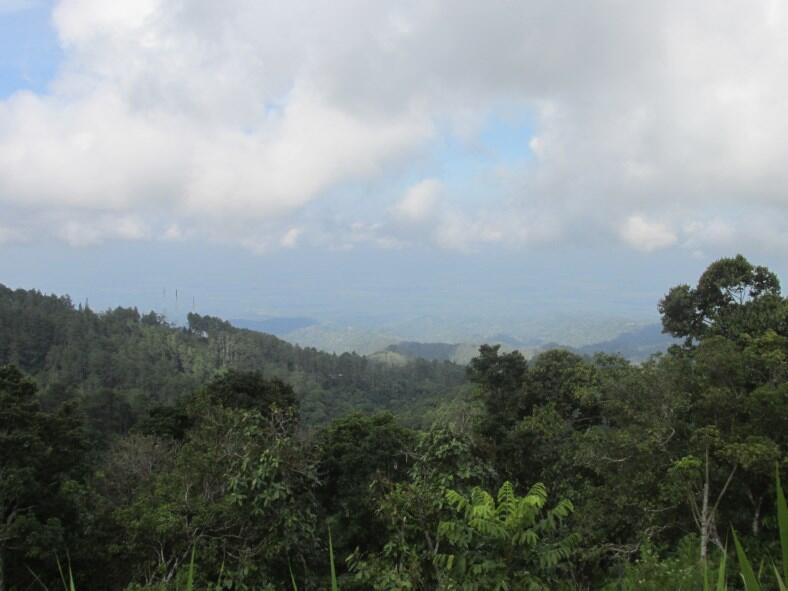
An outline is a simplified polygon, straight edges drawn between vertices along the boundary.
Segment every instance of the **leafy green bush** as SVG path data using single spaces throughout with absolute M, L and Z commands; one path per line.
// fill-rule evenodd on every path
M 661 557 L 653 545 L 646 545 L 641 549 L 639 557 L 636 561 L 622 565 L 620 572 L 616 574 L 615 579 L 604 586 L 602 591 L 663 591 L 669 589 L 675 591 L 695 591 L 703 588 L 704 570 L 697 557 L 698 536 L 690 535 L 681 540 L 676 551 L 667 557 Z

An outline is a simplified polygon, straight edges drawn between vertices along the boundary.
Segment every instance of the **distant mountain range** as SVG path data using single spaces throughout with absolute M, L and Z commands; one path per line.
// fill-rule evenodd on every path
M 661 324 L 650 324 L 628 332 L 623 333 L 613 339 L 574 349 L 583 354 L 605 353 L 618 354 L 632 361 L 643 361 L 653 354 L 664 351 L 673 344 L 678 344 L 678 340 L 662 332 Z
M 579 347 L 569 347 L 556 343 L 549 343 L 538 346 L 524 346 L 515 339 L 491 339 L 489 344 L 498 344 L 506 351 L 518 349 L 528 358 L 532 357 L 542 351 L 557 348 L 564 348 L 583 355 L 592 355 L 597 353 L 618 354 L 633 362 L 641 362 L 655 353 L 662 352 L 678 341 L 663 333 L 659 324 L 650 324 L 621 334 L 612 339 Z M 438 361 L 450 361 L 466 365 L 478 352 L 478 345 L 466 343 L 455 344 L 443 343 L 427 343 L 404 341 L 388 346 L 384 351 L 375 353 L 369 357 L 392 363 L 400 362 L 394 355 L 401 357 L 402 361 L 417 358 Z
M 550 344 L 559 343 L 563 346 L 579 348 L 613 340 L 625 333 L 640 330 L 647 322 L 618 317 L 596 317 L 579 313 L 561 315 L 514 318 L 490 316 L 458 318 L 434 316 L 407 318 L 388 318 L 383 312 L 379 318 L 353 318 L 316 321 L 313 317 L 256 317 L 232 320 L 234 326 L 273 334 L 294 344 L 334 353 L 355 352 L 362 355 L 369 355 L 386 350 L 389 346 L 405 343 L 463 344 L 463 349 L 483 343 L 500 343 L 504 348 L 531 351 Z M 465 353 L 453 354 L 454 359 L 467 357 Z
M 385 351 L 380 351 L 368 356 L 372 359 L 391 363 L 393 358 L 395 363 L 397 358 L 391 356 L 398 356 L 402 359 L 401 363 L 420 358 L 430 361 L 450 361 L 464 366 L 479 353 L 479 345 L 468 343 L 419 343 L 412 341 L 404 341 L 387 346 Z M 512 347 L 505 346 L 506 351 Z
M 362 328 L 331 323 L 323 324 L 309 317 L 273 317 L 257 319 L 240 319 L 231 321 L 234 326 L 272 334 L 296 344 L 335 353 L 354 352 L 387 364 L 400 365 L 417 358 L 466 364 L 477 355 L 479 346 L 484 343 L 500 345 L 504 351 L 518 350 L 530 358 L 542 351 L 553 348 L 563 348 L 587 355 L 598 353 L 619 354 L 633 362 L 643 361 L 653 354 L 667 349 L 675 340 L 661 331 L 661 325 L 654 323 L 645 325 L 619 320 L 611 321 L 609 325 L 587 321 L 583 326 L 568 320 L 556 323 L 552 330 L 536 325 L 538 337 L 520 338 L 505 332 L 494 333 L 489 336 L 478 336 L 457 342 L 431 341 L 400 337 L 399 332 L 414 334 L 404 326 L 385 328 Z M 438 321 L 429 318 L 430 328 L 438 328 Z M 609 335 L 609 337 L 593 340 L 593 335 Z M 565 328 L 567 337 L 561 337 Z

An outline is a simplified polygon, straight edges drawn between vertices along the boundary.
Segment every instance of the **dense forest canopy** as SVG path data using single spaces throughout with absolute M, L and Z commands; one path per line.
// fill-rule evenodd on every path
M 35 378 L 42 392 L 44 405 L 55 404 L 78 396 L 92 413 L 115 413 L 114 420 L 126 431 L 136 419 L 158 405 L 170 405 L 207 382 L 216 372 L 226 370 L 257 371 L 290 384 L 300 397 L 304 421 L 317 425 L 352 411 L 389 410 L 416 423 L 442 398 L 458 389 L 465 381 L 463 367 L 448 363 L 417 360 L 402 367 L 391 367 L 352 353 L 336 355 L 294 346 L 271 335 L 236 328 L 218 318 L 189 314 L 187 327 L 172 326 L 157 313 L 140 314 L 136 309 L 120 308 L 100 313 L 73 304 L 69 299 L 27 290 L 13 290 L 0 286 L 0 364 L 13 364 Z
M 704 574 L 728 560 L 728 589 L 742 588 L 733 572 L 732 535 L 758 561 L 763 589 L 776 589 L 784 563 L 778 537 L 777 482 L 788 478 L 788 304 L 775 274 L 739 256 L 714 262 L 694 286 L 674 286 L 659 303 L 664 330 L 684 341 L 638 365 L 612 355 L 583 356 L 567 350 L 546 351 L 532 360 L 485 345 L 466 369 L 449 363 L 417 360 L 396 368 L 348 354 L 338 356 L 295 347 L 268 335 L 236 329 L 218 318 L 190 315 L 188 327 L 173 327 L 157 314 L 118 309 L 99 314 L 58 297 L 0 287 L 0 591 L 59 586 L 58 560 L 68 564 L 78 589 L 183 589 L 193 552 L 196 589 L 326 589 L 329 531 L 342 590 L 703 589 Z

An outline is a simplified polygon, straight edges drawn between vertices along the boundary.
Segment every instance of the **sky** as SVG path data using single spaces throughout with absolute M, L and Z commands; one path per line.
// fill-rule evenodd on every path
M 226 316 L 307 315 L 321 319 L 442 316 L 460 322 L 471 315 L 509 317 L 566 312 L 656 319 L 656 300 L 674 284 L 694 281 L 710 261 L 740 252 L 786 277 L 788 252 L 788 6 L 777 0 L 686 1 L 444 0 L 273 2 L 254 0 L 0 0 L 0 284 L 66 293 L 99 307 L 130 305 L 173 309 L 175 288 L 200 311 Z

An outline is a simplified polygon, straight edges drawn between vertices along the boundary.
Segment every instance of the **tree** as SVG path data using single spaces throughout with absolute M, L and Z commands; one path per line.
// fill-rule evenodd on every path
M 131 579 L 151 585 L 172 585 L 184 570 L 193 548 L 197 548 L 200 584 L 221 579 L 221 588 L 265 588 L 266 584 L 282 587 L 288 578 L 288 559 L 305 568 L 309 558 L 315 555 L 317 506 L 314 494 L 317 484 L 315 461 L 309 445 L 293 435 L 294 418 L 290 410 L 276 410 L 264 416 L 259 410 L 246 410 L 211 404 L 204 396 L 193 400 L 195 424 L 187 433 L 183 443 L 136 435 L 126 438 L 126 443 L 116 445 L 105 469 L 112 469 L 116 479 L 129 481 L 130 469 L 140 474 L 132 494 L 126 499 L 113 483 L 105 483 L 104 489 L 119 505 L 114 512 L 114 519 L 122 531 L 115 542 L 121 555 L 134 558 Z M 124 470 L 117 465 L 118 454 L 129 459 Z
M 689 505 L 700 536 L 700 556 L 706 559 L 709 543 L 724 546 L 718 531 L 721 518 L 741 524 L 747 505 L 751 507 L 751 517 L 743 522 L 750 526 L 754 536 L 759 532 L 763 500 L 768 497 L 774 464 L 781 461 L 785 452 L 786 404 L 784 392 L 762 383 L 764 362 L 774 361 L 775 350 L 763 343 L 764 336 L 750 341 L 761 346 L 741 350 L 734 341 L 719 335 L 710 335 L 702 338 L 696 348 L 686 354 L 690 379 L 685 381 L 688 403 L 684 416 L 687 436 L 683 457 L 676 460 L 670 472 L 685 488 Z
M 718 524 L 721 520 L 740 525 L 747 505 L 751 506 L 750 528 L 754 536 L 759 534 L 764 499 L 768 498 L 772 467 L 785 459 L 786 404 L 784 383 L 786 374 L 788 300 L 781 297 L 779 278 L 765 267 L 752 265 L 742 255 L 713 262 L 701 276 L 695 289 L 683 284 L 673 288 L 659 304 L 664 330 L 676 336 L 685 336 L 688 347 L 683 351 L 673 348 L 670 357 L 680 362 L 681 387 L 686 398 L 684 453 L 672 462 L 670 483 L 681 483 L 700 537 L 700 555 L 705 561 L 710 542 L 722 547 Z
M 384 413 L 366 416 L 357 413 L 335 421 L 317 435 L 317 446 L 320 454 L 319 471 L 322 481 L 319 492 L 323 507 L 327 511 L 334 534 L 333 543 L 338 552 L 347 555 L 360 545 L 370 551 L 380 546 L 379 530 L 384 527 L 376 512 L 378 499 L 370 492 L 371 485 L 388 485 L 405 480 L 408 472 L 408 456 L 415 441 L 414 433 L 398 424 L 392 414 Z
M 266 380 L 260 372 L 249 372 L 234 370 L 229 370 L 218 374 L 208 385 L 206 391 L 211 400 L 231 408 L 236 408 L 248 410 L 257 410 L 264 414 L 270 415 L 273 409 L 287 410 L 292 409 L 298 410 L 298 401 L 291 386 L 278 379 Z
M 359 589 L 381 591 L 400 589 L 428 591 L 438 588 L 438 571 L 434 560 L 440 549 L 437 533 L 439 523 L 452 516 L 445 493 L 450 489 L 464 492 L 477 485 L 486 485 L 496 477 L 491 467 L 484 462 L 468 435 L 457 432 L 450 427 L 435 425 L 427 432 L 422 434 L 414 451 L 406 482 L 382 483 L 383 492 L 377 499 L 377 510 L 383 525 L 378 532 L 383 547 L 372 552 L 367 548 L 357 549 L 349 559 L 354 582 L 359 584 Z
M 500 355 L 500 346 L 481 345 L 478 355 L 468 365 L 467 374 L 470 381 L 478 386 L 479 395 L 485 408 L 485 412 L 478 426 L 479 432 L 486 441 L 493 457 L 505 461 L 509 451 L 506 444 L 507 434 L 513 426 L 526 412 L 525 381 L 528 369 L 528 363 L 518 351 Z M 496 460 L 497 465 L 502 463 Z
M 658 304 L 664 331 L 678 337 L 685 337 L 688 345 L 711 333 L 732 337 L 743 332 L 759 334 L 776 323 L 785 325 L 785 302 L 780 296 L 780 284 L 776 275 L 763 266 L 753 266 L 742 254 L 735 257 L 719 259 L 710 265 L 701 276 L 695 289 L 686 284 L 674 286 Z
M 83 442 L 81 425 L 68 406 L 56 414 L 42 413 L 36 399 L 37 387 L 13 366 L 0 367 L 0 591 L 4 591 L 11 585 L 29 577 L 22 565 L 22 561 L 43 559 L 61 547 L 64 537 L 62 505 L 64 500 L 59 498 L 61 486 L 77 468 L 82 458 Z
M 585 428 L 598 421 L 597 397 L 596 395 L 599 378 L 597 368 L 587 360 L 569 351 L 554 349 L 540 354 L 531 363 L 528 369 L 527 378 L 525 414 L 530 415 L 536 407 L 552 403 L 563 417 L 571 421 L 576 428 Z
M 532 410 L 517 423 L 509 435 L 508 464 L 503 465 L 515 483 L 542 481 L 558 496 L 574 499 L 576 511 L 572 526 L 583 538 L 572 562 L 572 576 L 590 583 L 613 560 L 630 558 L 645 543 L 669 529 L 673 513 L 665 513 L 674 502 L 665 502 L 656 493 L 673 456 L 672 447 L 676 445 L 676 415 L 681 413 L 681 401 L 671 383 L 672 372 L 653 360 L 640 365 L 633 365 L 619 357 L 600 354 L 590 359 L 559 351 L 550 351 L 529 362 L 527 397 L 533 401 Z

